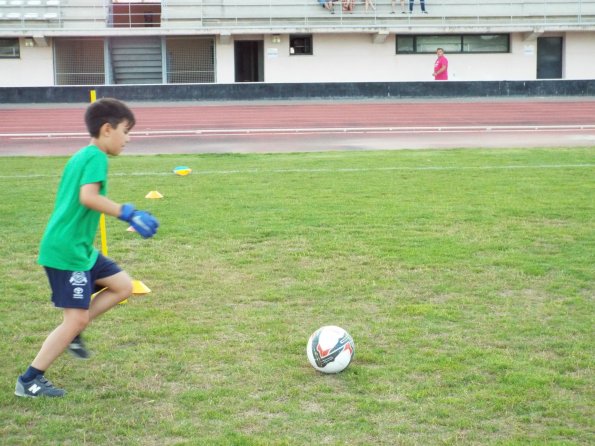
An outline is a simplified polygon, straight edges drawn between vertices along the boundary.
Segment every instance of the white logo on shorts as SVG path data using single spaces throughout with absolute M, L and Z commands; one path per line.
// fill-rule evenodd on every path
M 83 288 L 77 287 L 73 289 L 73 299 L 83 299 L 83 295 L 84 291 Z
M 73 286 L 83 286 L 87 284 L 87 278 L 84 272 L 73 272 L 69 281 Z

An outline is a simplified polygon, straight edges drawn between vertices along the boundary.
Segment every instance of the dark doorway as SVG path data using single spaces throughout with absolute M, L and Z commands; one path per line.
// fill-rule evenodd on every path
M 235 72 L 235 82 L 264 82 L 264 68 L 263 45 L 263 41 L 235 41 L 234 46 Z
M 563 41 L 562 37 L 539 37 L 537 40 L 537 79 L 561 79 L 562 75 Z

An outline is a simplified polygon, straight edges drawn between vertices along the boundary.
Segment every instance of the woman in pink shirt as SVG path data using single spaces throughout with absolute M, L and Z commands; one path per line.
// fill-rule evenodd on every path
M 433 75 L 436 80 L 448 80 L 448 60 L 444 55 L 444 51 L 442 48 L 438 48 L 436 53 L 438 57 L 437 58 L 434 65 L 434 70 Z

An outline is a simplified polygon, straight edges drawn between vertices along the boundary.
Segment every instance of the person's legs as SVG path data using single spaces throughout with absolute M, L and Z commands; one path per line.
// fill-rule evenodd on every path
M 47 370 L 54 361 L 66 350 L 72 339 L 82 331 L 90 321 L 89 316 L 89 310 L 74 308 L 64 308 L 63 322 L 49 334 L 31 365 L 35 368 L 42 371 Z
M 95 298 L 89 303 L 89 322 L 131 295 L 132 291 L 132 283 L 130 277 L 112 260 L 100 254 L 96 262 L 90 272 L 90 285 L 95 292 Z M 69 352 L 79 359 L 88 359 L 89 353 L 81 336 L 78 333 L 75 338 L 71 340 L 68 349 Z M 97 293 L 96 290 L 103 290 Z
M 70 346 L 72 342 L 87 326 L 94 319 L 127 298 L 132 294 L 132 281 L 129 275 L 123 271 L 112 261 L 104 257 L 100 256 L 91 272 L 80 272 L 62 271 L 46 268 L 52 291 L 52 300 L 57 307 L 63 308 L 63 322 L 48 335 L 36 357 L 24 374 L 18 377 L 15 389 L 15 394 L 22 397 L 53 396 L 63 396 L 65 391 L 54 387 L 43 375 L 56 359 Z M 93 286 L 106 288 L 89 303 Z M 78 358 L 87 358 L 87 351 L 77 353 Z M 81 342 L 80 348 L 85 349 Z
M 95 287 L 100 290 L 95 296 L 90 305 L 89 318 L 89 322 L 98 316 L 109 310 L 132 294 L 132 283 L 130 278 L 127 273 L 121 271 L 117 265 L 111 261 L 103 258 L 99 265 L 106 267 L 102 273 L 113 272 L 114 274 L 100 279 L 96 279 L 94 283 Z M 68 351 L 76 357 L 80 359 L 87 359 L 90 355 L 80 334 L 73 338 L 68 347 Z
M 106 261 L 101 264 L 104 272 L 113 271 L 118 271 L 117 273 L 95 280 L 95 285 L 107 288 L 91 301 L 89 308 L 64 308 L 63 322 L 53 331 L 47 337 L 31 366 L 44 372 L 69 345 L 73 339 L 83 331 L 91 321 L 131 295 L 132 291 L 132 281 L 128 274 L 120 269 L 112 261 Z
M 412 13 L 413 9 L 414 0 L 409 0 L 409 12 Z
M 425 7 L 425 0 L 420 0 L 421 10 L 422 12 L 426 12 Z
M 80 334 L 94 318 L 105 312 L 132 294 L 132 281 L 126 272 L 121 271 L 113 275 L 97 280 L 95 284 L 107 288 L 91 301 L 90 309 L 76 308 L 63 308 L 63 322 L 49 334 L 25 375 L 34 370 L 31 374 L 32 381 L 25 381 L 22 376 L 18 378 L 15 390 L 15 394 L 22 397 L 51 396 L 62 396 L 66 393 L 61 389 L 56 388 L 42 376 L 52 364 L 69 346 L 72 340 Z M 83 354 L 78 357 L 85 357 Z
M 104 313 L 132 295 L 132 280 L 128 274 L 123 270 L 113 275 L 96 280 L 95 284 L 106 289 L 100 292 L 91 302 L 89 310 L 89 321 L 93 320 L 97 317 Z

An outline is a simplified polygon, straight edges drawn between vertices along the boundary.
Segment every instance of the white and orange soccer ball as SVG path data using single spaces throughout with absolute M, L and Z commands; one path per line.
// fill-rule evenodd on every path
M 323 326 L 314 332 L 309 338 L 306 351 L 308 359 L 313 368 L 323 373 L 331 374 L 343 371 L 351 362 L 355 353 L 355 345 L 353 340 L 349 333 L 342 328 L 337 326 Z

